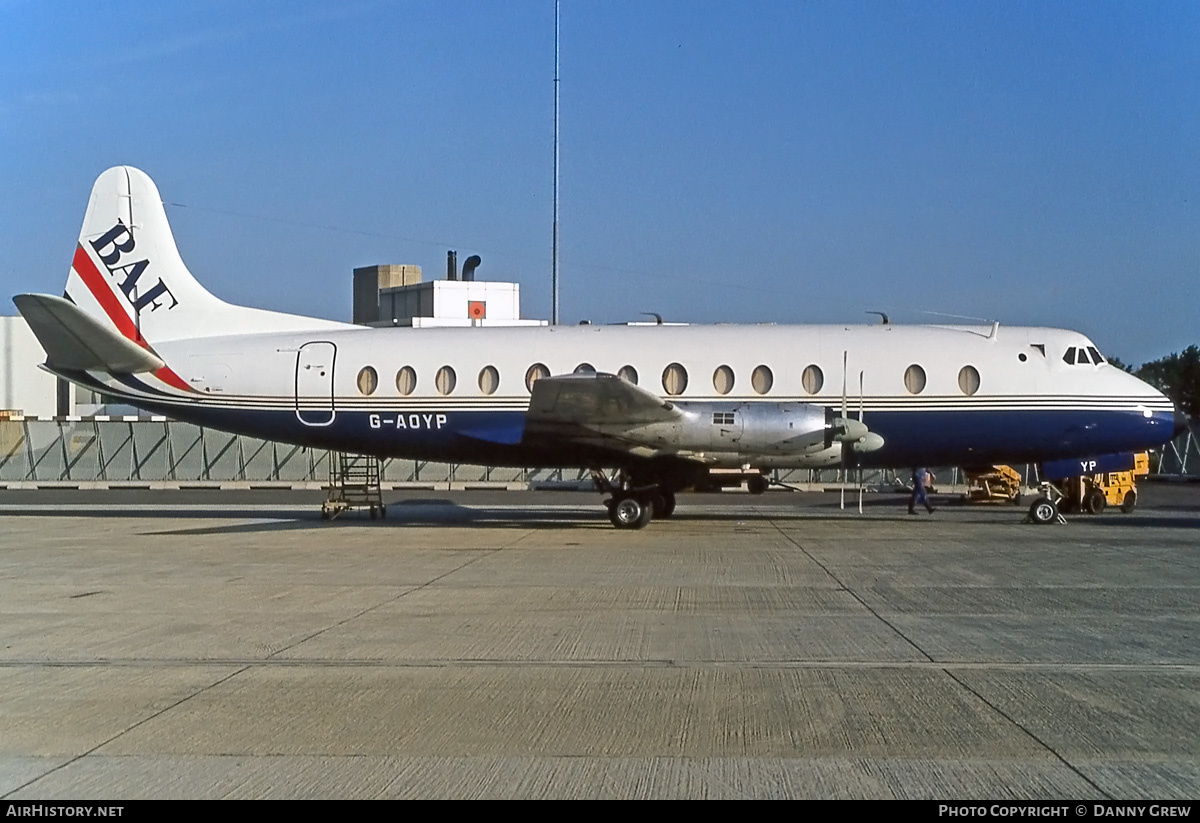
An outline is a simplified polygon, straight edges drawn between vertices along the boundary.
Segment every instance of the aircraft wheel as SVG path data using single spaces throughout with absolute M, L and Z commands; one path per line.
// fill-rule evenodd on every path
M 626 496 L 615 500 L 609 508 L 610 520 L 614 526 L 620 529 L 640 529 L 645 527 L 653 517 L 654 507 L 652 502 L 648 499 L 641 499 L 631 496 Z
M 1107 501 L 1102 491 L 1094 490 L 1088 494 L 1084 504 L 1086 509 L 1089 513 L 1096 514 L 1103 512 L 1107 504 Z
M 377 508 L 375 506 L 371 506 L 369 510 L 370 519 L 374 520 L 377 518 L 378 514 Z
M 1130 513 L 1135 509 L 1137 500 L 1137 492 L 1132 490 L 1125 493 L 1121 506 L 1120 506 L 1122 513 Z
M 1046 524 L 1053 523 L 1056 519 L 1058 515 L 1058 509 L 1051 499 L 1044 497 L 1038 497 L 1031 505 L 1029 511 L 1029 515 L 1032 521 L 1038 524 Z
M 666 519 L 671 517 L 675 511 L 676 503 L 676 497 L 674 493 L 669 491 L 665 491 L 654 498 L 654 519 Z
M 639 500 L 643 510 L 642 515 L 634 526 L 635 529 L 641 529 L 648 525 L 654 517 L 654 506 L 653 502 L 647 499 Z
M 1023 495 L 1018 491 L 1012 496 L 1011 500 L 1013 504 L 1018 506 L 1022 504 L 1023 499 Z
M 756 475 L 747 479 L 747 489 L 750 494 L 755 495 L 760 495 L 767 491 L 769 483 L 766 477 L 761 475 Z
M 1071 513 L 1074 509 L 1076 504 L 1075 500 L 1069 497 L 1064 497 L 1057 506 L 1058 510 L 1063 513 Z
M 381 518 L 386 519 L 387 515 L 387 507 L 388 506 L 384 505 L 379 508 Z

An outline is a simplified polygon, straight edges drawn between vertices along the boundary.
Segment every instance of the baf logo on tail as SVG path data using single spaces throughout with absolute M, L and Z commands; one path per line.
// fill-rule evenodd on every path
M 138 289 L 139 280 L 150 264 L 149 258 L 118 265 L 123 256 L 133 251 L 136 244 L 132 230 L 119 220 L 117 224 L 95 240 L 89 242 L 97 256 L 107 269 L 110 277 L 119 281 L 118 286 L 132 306 L 136 315 L 148 306 L 152 312 L 164 306 L 169 310 L 178 305 L 178 301 L 161 278 L 149 289 L 140 293 Z

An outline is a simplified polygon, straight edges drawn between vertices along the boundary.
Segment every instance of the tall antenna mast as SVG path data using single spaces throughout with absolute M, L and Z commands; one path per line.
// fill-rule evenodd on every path
M 559 222 L 558 199 L 559 175 L 559 0 L 555 0 L 555 55 L 554 92 L 553 199 L 552 258 L 552 302 L 551 325 L 559 325 L 559 276 L 558 272 L 559 256 Z

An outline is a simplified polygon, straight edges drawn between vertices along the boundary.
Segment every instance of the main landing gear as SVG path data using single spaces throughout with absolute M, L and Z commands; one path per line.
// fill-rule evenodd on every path
M 619 472 L 615 481 L 610 481 L 602 472 L 592 471 L 593 477 L 598 488 L 603 492 L 612 495 L 605 502 L 611 523 L 618 529 L 641 529 L 648 525 L 652 519 L 667 519 L 674 513 L 676 505 L 675 492 L 660 481 L 650 482 L 638 485 L 624 471 Z

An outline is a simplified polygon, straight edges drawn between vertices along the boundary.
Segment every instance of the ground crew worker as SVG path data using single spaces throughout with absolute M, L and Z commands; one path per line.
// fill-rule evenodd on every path
M 936 510 L 929 502 L 926 493 L 927 484 L 931 481 L 932 475 L 923 467 L 915 467 L 912 472 L 912 496 L 907 510 L 910 515 L 916 515 L 915 507 L 918 502 L 922 504 L 931 515 Z

